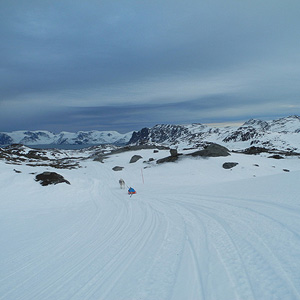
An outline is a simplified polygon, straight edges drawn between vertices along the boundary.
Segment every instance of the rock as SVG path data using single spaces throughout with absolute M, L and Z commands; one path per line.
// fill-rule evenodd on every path
M 154 152 L 152 153 L 158 153 L 160 151 L 156 149 L 152 151 Z
M 156 163 L 159 164 L 167 162 L 174 162 L 178 160 L 178 156 L 169 156 L 158 160 L 157 161 Z
M 132 156 L 132 157 L 130 161 L 130 163 L 134 163 L 138 161 L 138 160 L 142 158 L 143 157 L 139 155 L 136 155 Z
M 124 167 L 116 166 L 111 169 L 114 171 L 122 171 Z
M 230 156 L 229 150 L 227 148 L 217 144 L 213 143 L 212 143 L 208 145 L 202 150 L 197 151 L 190 154 L 187 154 L 194 157 L 200 156 L 203 157 L 215 157 L 226 156 Z
M 43 173 L 36 175 L 36 181 L 40 181 L 40 183 L 42 186 L 46 186 L 52 184 L 54 185 L 60 183 L 65 183 L 70 184 L 70 182 L 65 179 L 62 175 L 58 174 L 55 172 L 43 172 Z
M 269 158 L 278 159 L 284 159 L 284 157 L 280 155 L 276 154 L 271 156 L 267 157 Z
M 238 163 L 236 162 L 225 162 L 222 167 L 225 169 L 230 169 L 238 165 Z
M 154 158 L 149 158 L 149 162 L 154 161 Z
M 170 153 L 172 157 L 179 155 L 178 154 L 177 149 L 170 149 Z
M 102 154 L 97 154 L 94 158 L 93 160 L 96 161 L 103 163 L 104 163 L 104 159 L 108 159 L 106 158 L 108 157 Z
M 242 151 L 242 153 L 247 154 L 254 155 L 262 153 L 268 153 L 270 150 L 267 149 L 262 147 L 257 147 L 253 146 L 251 147 L 246 149 Z

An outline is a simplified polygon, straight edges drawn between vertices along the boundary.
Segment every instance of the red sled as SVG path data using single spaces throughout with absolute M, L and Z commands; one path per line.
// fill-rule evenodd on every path
M 128 191 L 128 193 L 129 195 L 136 194 L 136 191 L 132 188 L 130 187 Z

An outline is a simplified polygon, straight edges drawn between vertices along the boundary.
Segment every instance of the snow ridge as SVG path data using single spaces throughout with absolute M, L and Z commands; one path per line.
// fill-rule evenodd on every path
M 77 133 L 67 132 L 61 132 L 57 134 L 47 131 L 22 131 L 4 132 L 0 133 L 0 145 L 4 145 L 16 143 L 17 144 L 31 145 L 44 144 L 107 144 L 126 144 L 129 140 L 131 138 L 132 132 L 124 134 L 119 133 L 115 131 L 97 131 L 78 131 Z
M 276 149 L 290 151 L 295 151 L 299 152 L 300 148 L 300 116 L 290 116 L 282 119 L 267 121 L 252 119 L 249 120 L 239 127 L 231 127 L 215 128 L 200 124 L 178 125 L 157 125 L 151 128 L 144 128 L 140 131 L 134 132 L 129 142 L 131 144 L 137 144 L 149 142 L 154 143 L 158 143 L 175 146 L 180 148 L 189 147 L 197 147 L 200 143 L 207 142 L 212 142 L 217 143 L 231 149 L 244 149 L 252 146 L 259 147 L 264 147 L 270 149 Z

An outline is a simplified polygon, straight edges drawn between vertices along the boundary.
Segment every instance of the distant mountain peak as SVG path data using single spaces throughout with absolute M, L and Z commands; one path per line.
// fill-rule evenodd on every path
M 233 149 L 240 149 L 252 146 L 275 148 L 282 149 L 290 151 L 295 150 L 300 151 L 300 145 L 300 131 L 300 116 L 291 116 L 271 121 L 267 121 L 256 119 L 251 119 L 247 121 L 241 126 L 237 128 L 235 127 L 214 128 L 201 124 L 178 125 L 164 124 L 158 124 L 151 128 L 144 128 L 141 130 L 133 133 L 129 143 L 134 144 L 151 142 L 184 147 L 195 147 L 204 142 L 214 142 Z
M 67 132 L 62 132 L 55 134 L 51 132 L 47 131 L 30 131 L 22 131 L 6 132 L 0 133 L 0 145 L 4 145 L 16 143 L 17 144 L 31 145 L 44 144 L 126 144 L 130 139 L 132 135 L 132 132 L 121 134 L 115 131 L 78 131 L 77 133 Z
M 166 146 L 187 147 L 196 147 L 202 143 L 210 142 L 220 144 L 230 149 L 244 149 L 252 146 L 259 147 L 282 149 L 289 151 L 300 151 L 300 117 L 296 115 L 292 115 L 287 117 L 269 121 L 254 119 L 249 120 L 239 127 L 211 127 L 198 123 L 187 124 L 183 125 L 173 124 L 158 124 L 150 128 L 145 127 L 138 131 L 130 132 L 126 134 L 121 134 L 115 131 L 78 131 L 77 133 L 67 132 L 63 132 L 56 134 L 46 131 L 17 131 L 9 133 L 5 132 L 0 133 L 0 145 L 19 143 L 27 145 L 46 144 L 83 144 L 81 145 L 113 144 L 117 145 L 124 144 L 143 144 L 152 143 L 161 144 Z

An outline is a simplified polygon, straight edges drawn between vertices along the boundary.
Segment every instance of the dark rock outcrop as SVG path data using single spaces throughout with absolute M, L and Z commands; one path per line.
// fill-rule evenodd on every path
M 13 143 L 13 139 L 8 135 L 4 133 L 0 133 L 0 145 L 6 145 L 11 144 Z
M 147 142 L 149 139 L 149 128 L 144 128 L 139 131 L 134 131 L 131 138 L 128 143 L 129 144 L 133 144 L 138 142 L 140 143 Z
M 43 172 L 43 173 L 36 175 L 36 181 L 39 181 L 42 186 L 45 186 L 53 184 L 54 185 L 60 183 L 65 183 L 69 184 L 71 183 L 62 176 L 63 175 L 58 174 L 55 172 Z
M 227 148 L 220 145 L 214 143 L 210 143 L 202 150 L 197 151 L 190 154 L 187 154 L 194 157 L 202 156 L 200 157 L 215 157 L 226 156 L 230 156 L 229 150 Z
M 257 147 L 253 146 L 251 147 L 246 149 L 242 151 L 238 151 L 241 153 L 247 154 L 254 155 L 262 153 L 269 153 L 270 151 L 271 150 L 261 147 Z
M 174 162 L 178 160 L 179 156 L 178 155 L 176 156 L 170 156 L 157 160 L 156 163 L 159 164 L 167 162 Z
M 131 157 L 133 158 L 130 159 L 130 163 L 134 163 L 138 161 L 138 160 L 142 158 L 143 157 L 139 155 L 135 155 Z
M 225 162 L 222 167 L 225 169 L 231 169 L 239 164 L 236 162 Z
M 174 156 L 178 156 L 178 154 L 177 149 L 170 149 L 170 153 L 172 157 L 173 156 L 174 158 Z
M 278 154 L 274 154 L 274 155 L 268 157 L 268 158 L 279 159 L 284 159 L 284 157 Z
M 116 166 L 111 169 L 114 171 L 121 171 L 125 168 L 124 167 Z

